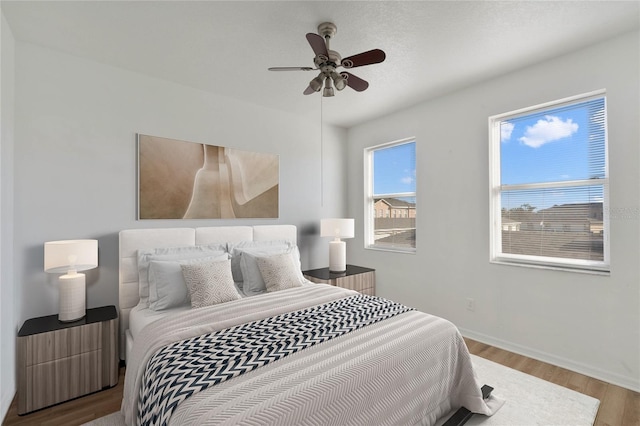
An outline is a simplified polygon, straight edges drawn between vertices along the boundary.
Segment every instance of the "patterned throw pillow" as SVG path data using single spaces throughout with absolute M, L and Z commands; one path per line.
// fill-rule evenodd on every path
M 182 273 L 191 298 L 191 304 L 192 308 L 198 308 L 222 303 L 242 298 L 235 289 L 231 268 L 231 263 L 229 259 L 222 261 L 209 261 L 200 263 L 188 264 L 181 264 Z
M 148 273 L 149 291 L 149 309 L 159 311 L 188 304 L 190 303 L 188 290 L 185 283 L 180 264 L 190 264 L 211 261 L 220 261 L 229 259 L 228 253 L 225 253 L 221 255 L 203 258 L 187 259 L 176 261 L 160 261 L 154 260 L 149 263 Z
M 263 256 L 284 253 L 296 245 L 287 240 L 267 240 L 265 241 L 244 241 L 237 243 L 228 243 L 228 251 L 231 255 L 232 264 L 231 264 L 234 281 L 241 283 L 245 280 L 243 276 L 243 272 L 240 265 L 243 252 L 248 252 L 258 256 Z
M 256 259 L 260 272 L 265 283 L 267 292 L 271 292 L 303 286 L 299 276 L 299 272 L 295 262 L 293 253 L 287 253 L 263 257 L 257 257 Z

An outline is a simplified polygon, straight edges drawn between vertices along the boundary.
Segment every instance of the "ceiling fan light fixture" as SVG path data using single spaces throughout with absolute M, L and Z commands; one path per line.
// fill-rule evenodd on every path
M 347 80 L 341 75 L 334 71 L 330 73 L 331 79 L 332 79 L 336 89 L 340 91 L 344 89 L 347 85 Z
M 322 88 L 324 81 L 324 77 L 322 73 L 321 73 L 309 83 L 309 85 L 315 92 L 319 92 Z
M 325 87 L 323 93 L 323 97 L 333 97 L 334 95 L 334 90 L 332 86 L 332 79 L 330 78 L 326 78 L 325 83 Z

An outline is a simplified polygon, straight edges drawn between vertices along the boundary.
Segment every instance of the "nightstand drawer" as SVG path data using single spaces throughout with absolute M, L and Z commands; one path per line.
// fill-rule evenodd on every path
M 327 268 L 322 268 L 313 270 L 303 271 L 305 278 L 313 282 L 327 284 L 343 288 L 354 290 L 364 294 L 375 296 L 376 291 L 375 282 L 375 270 L 370 268 L 361 267 L 353 265 L 347 265 L 346 271 L 336 273 L 331 271 Z
M 356 274 L 338 278 L 336 278 L 336 286 L 343 288 L 354 290 L 362 293 L 371 295 L 375 295 L 375 272 L 363 272 L 365 273 Z
M 38 364 L 27 367 L 26 372 L 26 388 L 31 390 L 26 396 L 26 406 L 22 408 L 24 412 L 29 412 L 102 389 L 102 375 L 101 364 L 102 352 L 97 350 L 66 358 Z
M 375 296 L 375 287 L 370 287 L 366 289 L 364 289 L 359 291 L 360 293 L 368 295 Z
M 27 320 L 18 333 L 17 344 L 17 363 L 18 415 L 23 414 L 116 385 L 118 381 L 118 316 L 114 305 L 88 309 L 84 318 L 70 323 L 59 322 L 56 314 Z
M 91 351 L 95 351 L 101 348 L 102 338 L 101 334 L 102 330 L 102 323 L 94 323 L 81 326 L 53 331 L 54 332 L 36 334 L 24 337 L 26 346 L 26 365 L 29 366 L 72 356 Z

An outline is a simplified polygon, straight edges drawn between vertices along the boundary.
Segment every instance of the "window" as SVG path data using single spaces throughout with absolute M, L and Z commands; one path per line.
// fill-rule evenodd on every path
M 367 186 L 365 204 L 365 247 L 369 248 L 407 252 L 415 252 L 416 246 L 416 147 L 415 140 L 409 139 L 365 149 L 365 169 Z M 375 215 L 376 209 L 380 213 Z M 406 210 L 406 214 L 399 213 Z
M 603 213 L 608 211 L 608 187 L 606 101 L 604 90 L 588 94 L 496 116 L 489 117 L 490 139 L 491 235 L 491 260 L 495 262 L 546 266 L 572 270 L 609 271 L 609 219 Z

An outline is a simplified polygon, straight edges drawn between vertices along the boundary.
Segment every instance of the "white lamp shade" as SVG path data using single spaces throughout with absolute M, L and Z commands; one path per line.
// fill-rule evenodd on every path
M 336 218 L 330 219 L 321 219 L 321 237 L 333 237 L 341 239 L 352 238 L 354 237 L 354 219 Z
M 47 273 L 65 273 L 70 270 L 81 271 L 96 268 L 98 265 L 98 240 L 84 239 L 86 240 L 69 240 L 46 242 L 44 248 L 44 268 Z

